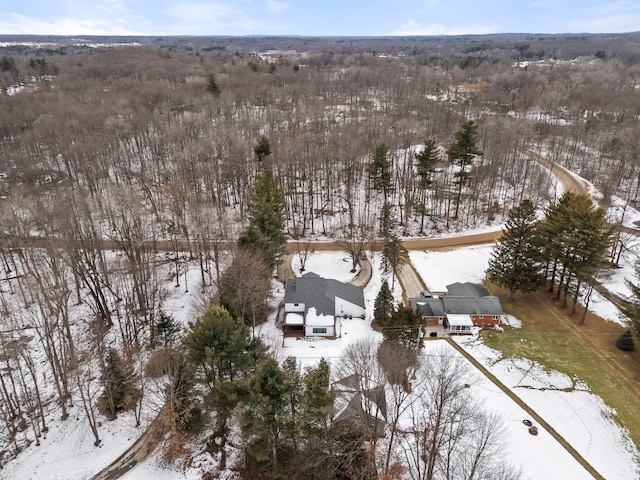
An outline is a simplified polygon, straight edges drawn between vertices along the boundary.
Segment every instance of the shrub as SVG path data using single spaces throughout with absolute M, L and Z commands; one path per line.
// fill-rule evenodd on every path
M 632 334 L 630 330 L 626 330 L 623 334 L 622 333 L 616 342 L 616 346 L 620 349 L 624 351 L 632 351 L 634 348 L 634 342 Z

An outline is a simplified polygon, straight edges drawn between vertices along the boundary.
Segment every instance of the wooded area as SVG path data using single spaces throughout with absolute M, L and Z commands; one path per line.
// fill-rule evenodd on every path
M 637 204 L 640 187 L 640 34 L 571 36 L 500 36 L 378 39 L 208 38 L 141 39 L 138 45 L 90 48 L 62 38 L 55 47 L 26 45 L 6 36 L 0 53 L 0 465 L 42 437 L 50 414 L 66 418 L 71 405 L 81 405 L 98 445 L 100 441 L 99 415 L 115 416 L 123 409 L 138 409 L 154 378 L 169 377 L 172 383 L 158 387 L 180 424 L 186 383 L 199 381 L 214 393 L 218 414 L 230 415 L 237 391 L 224 390 L 227 380 L 245 375 L 251 363 L 262 377 L 251 376 L 244 421 L 259 437 L 246 438 L 246 448 L 257 462 L 269 460 L 274 474 L 279 472 L 278 448 L 296 453 L 306 440 L 309 448 L 345 447 L 354 438 L 328 436 L 324 403 L 316 408 L 306 394 L 325 384 L 325 365 L 306 372 L 295 371 L 300 385 L 275 393 L 286 398 L 319 425 L 315 431 L 301 431 L 297 416 L 281 428 L 293 429 L 285 440 L 265 426 L 273 408 L 259 393 L 286 367 L 243 357 L 238 372 L 198 357 L 198 348 L 176 349 L 179 328 L 166 313 L 166 275 L 179 286 L 202 291 L 202 316 L 212 305 L 224 304 L 227 310 L 213 310 L 227 322 L 242 319 L 249 328 L 266 319 L 269 279 L 288 239 L 330 238 L 341 242 L 355 259 L 373 241 L 383 241 L 387 270 L 394 271 L 403 263 L 402 236 L 427 236 L 505 222 L 511 210 L 525 201 L 547 209 L 549 228 L 567 224 L 558 207 L 554 179 L 538 160 L 541 155 L 581 175 L 603 191 L 602 207 L 616 201 L 622 210 Z M 590 276 L 592 265 L 571 270 L 576 255 L 549 241 L 546 273 L 565 298 Z M 334 467 L 337 473 L 347 463 L 366 479 L 368 453 L 352 447 Z M 259 349 L 240 326 L 239 351 L 250 356 Z M 200 264 L 200 284 L 186 285 L 186 261 Z M 616 230 L 613 257 L 625 248 L 625 235 Z M 421 478 L 430 478 L 415 451 L 408 447 Z M 217 417 L 217 430 L 225 434 L 225 416 Z M 107 249 L 102 241 L 110 240 L 118 249 Z M 425 434 L 415 429 L 416 446 Z M 448 364 L 423 368 L 455 368 Z M 187 253 L 177 245 L 188 242 Z

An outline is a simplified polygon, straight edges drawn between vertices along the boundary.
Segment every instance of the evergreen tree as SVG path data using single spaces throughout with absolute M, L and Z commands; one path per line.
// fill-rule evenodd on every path
M 154 327 L 154 343 L 165 348 L 172 347 L 175 343 L 181 330 L 181 328 L 177 321 L 170 315 L 161 310 L 159 318 Z
M 374 302 L 374 309 L 373 313 L 375 321 L 381 326 L 384 326 L 388 324 L 394 310 L 394 299 L 388 284 L 387 280 L 384 280 L 382 284 L 379 292 Z
M 458 169 L 454 174 L 458 188 L 454 218 L 458 217 L 462 191 L 463 186 L 467 184 L 471 176 L 470 167 L 474 158 L 484 154 L 477 145 L 478 139 L 477 126 L 474 121 L 469 120 L 465 122 L 459 130 L 454 135 L 455 141 L 448 151 L 448 155 L 449 159 Z
M 395 279 L 396 271 L 408 262 L 408 251 L 398 236 L 393 234 L 385 240 L 382 253 L 382 266 L 385 273 L 392 273 L 392 290 L 395 286 Z
M 240 382 L 254 364 L 250 346 L 249 329 L 241 319 L 235 319 L 224 307 L 214 307 L 206 312 L 204 316 L 193 323 L 189 325 L 189 329 L 183 341 L 183 346 L 187 357 L 195 367 L 195 380 L 207 387 L 207 403 L 217 411 L 218 432 L 226 432 L 226 423 L 238 401 L 239 396 Z
M 270 267 L 274 268 L 280 261 L 281 255 L 285 252 L 286 240 L 284 232 L 284 219 L 283 214 L 285 207 L 285 194 L 270 169 L 266 169 L 257 176 L 253 188 L 249 194 L 247 205 L 249 221 L 248 226 L 240 238 L 240 244 L 254 248 L 258 251 L 262 252 Z
M 637 333 L 640 333 L 640 285 L 639 285 L 625 278 L 625 282 L 631 291 L 631 299 L 622 310 L 622 313 L 626 316 L 628 325 L 631 329 Z M 635 262 L 634 267 L 636 280 L 640 280 L 640 259 Z
M 183 343 L 187 356 L 197 368 L 200 381 L 209 386 L 211 390 L 215 390 L 220 383 L 232 382 L 242 377 L 252 365 L 249 349 L 250 342 L 249 329 L 242 320 L 234 318 L 224 307 L 213 307 L 206 312 L 203 317 L 189 325 L 189 330 L 184 338 Z
M 219 97 L 221 93 L 220 87 L 214 74 L 211 74 L 208 76 L 207 91 L 216 97 Z
M 100 400 L 101 409 L 109 418 L 116 419 L 117 413 L 134 407 L 140 395 L 139 390 L 135 387 L 137 376 L 133 366 L 124 361 L 116 349 L 110 348 L 107 353 L 105 360 L 101 378 L 104 390 Z
M 376 148 L 371 156 L 371 162 L 368 169 L 369 176 L 372 182 L 374 189 L 382 192 L 386 203 L 388 196 L 392 189 L 392 162 L 388 155 L 388 148 L 383 144 L 376 147 Z
M 304 379 L 304 393 L 302 399 L 302 430 L 305 440 L 323 439 L 328 435 L 328 431 L 330 424 L 330 417 L 333 409 L 334 399 L 329 387 L 330 371 L 329 364 L 325 359 L 321 359 L 318 365 L 306 371 Z
M 421 225 L 420 232 L 423 232 L 425 216 L 428 212 L 426 206 L 426 191 L 433 182 L 433 178 L 439 158 L 436 143 L 432 140 L 427 140 L 422 150 L 414 155 L 416 162 L 416 169 L 419 180 L 419 185 L 421 190 L 420 201 L 416 208 L 417 213 L 421 214 Z
M 294 456 L 297 451 L 299 441 L 301 437 L 302 419 L 302 410 L 303 379 L 295 357 L 287 357 L 282 367 L 284 373 L 285 383 L 285 402 L 282 406 L 283 410 L 283 438 L 287 440 L 293 448 Z
M 254 146 L 254 152 L 259 162 L 262 162 L 267 156 L 271 155 L 272 152 L 269 140 L 266 136 L 262 135 L 259 139 L 258 143 Z
M 278 458 L 278 452 L 283 430 L 287 429 L 288 416 L 284 414 L 283 407 L 286 403 L 287 392 L 286 377 L 284 372 L 273 358 L 268 358 L 257 366 L 256 370 L 248 382 L 248 398 L 245 404 L 242 426 L 245 436 L 248 440 L 248 453 L 258 462 L 270 461 L 273 473 L 277 472 L 279 467 Z
M 420 179 L 419 184 L 421 188 L 426 189 L 433 183 L 433 176 L 435 172 L 437 163 L 439 158 L 436 143 L 432 140 L 427 140 L 422 150 L 414 155 L 416 162 L 416 168 L 419 179 Z
M 567 307 L 567 298 L 570 291 L 575 295 L 571 314 L 575 314 L 577 299 L 581 286 L 585 283 L 592 283 L 594 274 L 604 265 L 613 232 L 612 227 L 607 223 L 605 211 L 596 207 L 588 196 L 566 191 L 557 202 L 547 208 L 545 218 L 538 227 L 541 249 L 547 265 L 546 270 L 552 289 L 555 283 L 558 287 L 557 298 L 564 292 L 563 307 Z
M 616 347 L 624 351 L 632 351 L 634 348 L 634 342 L 631 330 L 627 330 L 617 339 L 616 343 Z
M 391 204 L 387 202 L 385 202 L 382 207 L 380 215 L 380 227 L 379 232 L 380 236 L 384 239 L 390 238 L 394 231 L 397 225 L 397 222 Z
M 424 326 L 424 322 L 419 312 L 414 311 L 411 307 L 400 304 L 393 313 L 388 323 L 383 329 L 383 335 L 385 340 L 390 341 L 397 341 L 409 348 L 416 350 L 422 349 L 423 344 Z
M 536 216 L 535 207 L 531 201 L 525 199 L 520 205 L 512 209 L 503 231 L 500 241 L 493 250 L 491 255 L 486 273 L 488 280 L 508 289 L 508 299 L 512 301 L 515 291 L 527 293 L 534 291 L 543 284 L 544 280 L 541 273 L 541 266 L 538 247 L 536 243 Z

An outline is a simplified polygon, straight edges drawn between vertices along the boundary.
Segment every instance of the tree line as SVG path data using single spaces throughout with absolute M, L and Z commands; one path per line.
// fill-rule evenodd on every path
M 578 298 L 584 296 L 585 307 L 582 318 L 584 322 L 591 294 L 597 283 L 596 274 L 611 263 L 609 258 L 615 229 L 607 220 L 604 209 L 597 207 L 589 196 L 566 191 L 559 199 L 545 208 L 543 219 L 538 219 L 536 206 L 528 199 L 512 210 L 503 231 L 503 235 L 491 254 L 486 275 L 488 280 L 508 289 L 508 299 L 512 299 L 516 291 L 531 292 L 548 282 L 550 292 L 556 291 L 557 298 L 562 300 L 562 307 L 567 308 L 569 295 L 573 296 L 571 315 L 576 315 Z

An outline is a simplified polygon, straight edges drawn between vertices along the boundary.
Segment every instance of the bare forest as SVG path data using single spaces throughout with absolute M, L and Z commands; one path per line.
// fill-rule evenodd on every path
M 220 301 L 217 294 L 234 256 L 230 254 L 247 223 L 250 192 L 259 174 L 269 168 L 285 195 L 284 232 L 290 242 L 325 239 L 370 245 L 391 228 L 397 237 L 427 237 L 504 223 L 510 210 L 526 199 L 541 207 L 557 194 L 555 180 L 542 160 L 552 160 L 594 183 L 603 194 L 602 204 L 636 205 L 640 190 L 640 35 L 510 36 L 378 39 L 230 38 L 101 39 L 97 47 L 58 37 L 39 46 L 6 36 L 0 48 L 0 466 L 46 434 L 49 417 L 67 418 L 71 408 L 87 417 L 96 445 L 100 444 L 100 421 L 126 408 L 139 412 L 142 400 L 154 387 L 147 364 L 151 350 L 167 352 L 176 339 L 164 307 L 166 281 L 202 292 L 203 309 Z M 468 120 L 476 125 L 478 154 L 465 166 L 450 155 L 457 133 Z M 107 389 L 111 368 L 124 375 L 129 389 L 118 398 Z M 383 147 L 389 167 L 383 189 L 371 166 Z M 200 265 L 200 284 L 184 286 L 186 261 Z M 433 164 L 419 169 L 419 156 L 426 146 L 433 148 Z M 180 360 L 172 356 L 170 378 L 181 375 Z M 252 313 L 254 323 L 264 321 L 264 309 Z

